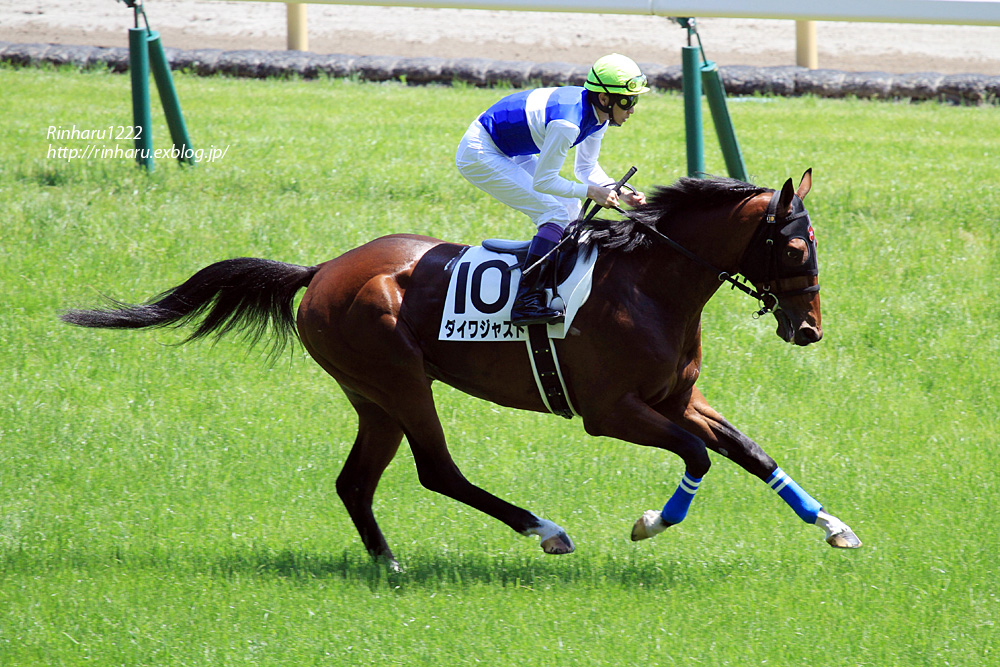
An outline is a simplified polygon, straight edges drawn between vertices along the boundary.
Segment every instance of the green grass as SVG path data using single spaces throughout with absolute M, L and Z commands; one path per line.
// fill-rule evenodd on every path
M 219 258 L 248 255 L 308 264 L 328 259 L 376 235 L 407 230 L 472 243 L 488 236 L 528 237 L 529 223 L 465 183 L 453 168 L 453 151 L 468 122 L 503 91 L 332 81 L 247 81 L 179 75 L 175 79 L 195 147 L 229 147 L 224 159 L 186 170 L 161 159 L 149 175 L 126 160 L 49 160 L 49 127 L 99 128 L 129 123 L 128 77 L 110 74 L 0 69 L 0 211 L 0 344 L 0 665 L 674 665 L 987 665 L 998 660 L 997 419 L 1000 338 L 997 219 L 1000 203 L 1000 119 L 996 108 L 754 97 L 730 106 L 753 180 L 772 187 L 812 166 L 815 186 L 807 201 L 819 239 L 825 339 L 805 350 L 779 343 L 770 320 L 751 321 L 752 302 L 723 290 L 706 310 L 702 388 L 718 408 L 866 541 L 859 552 L 833 551 L 761 484 L 725 461 L 717 461 L 685 523 L 646 543 L 629 542 L 630 524 L 646 509 L 663 505 L 683 467 L 672 455 L 584 435 L 579 421 L 511 411 L 437 387 L 439 410 L 457 462 L 475 483 L 563 525 L 578 544 L 575 554 L 556 559 L 482 514 L 420 488 L 409 451 L 402 450 L 380 484 L 375 511 L 406 572 L 397 576 L 369 563 L 333 486 L 356 429 L 353 413 L 335 385 L 299 348 L 271 367 L 237 340 L 178 347 L 179 332 L 96 332 L 65 327 L 55 319 L 60 308 L 95 304 L 101 292 L 126 300 L 144 300 Z M 601 164 L 614 175 L 637 163 L 636 186 L 668 185 L 684 170 L 682 103 L 676 95 L 652 94 L 625 128 L 608 133 Z M 154 141 L 166 148 L 167 128 L 154 110 Z M 710 150 L 707 168 L 722 172 L 722 156 Z

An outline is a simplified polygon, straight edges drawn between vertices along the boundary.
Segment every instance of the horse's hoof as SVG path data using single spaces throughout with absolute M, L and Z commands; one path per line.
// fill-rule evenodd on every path
M 862 544 L 850 527 L 835 517 L 822 510 L 817 514 L 816 525 L 824 529 L 826 533 L 826 541 L 832 546 L 836 548 L 859 548 Z
M 836 548 L 840 548 L 853 549 L 861 547 L 862 543 L 858 537 L 849 528 L 826 538 L 827 543 Z
M 664 531 L 670 524 L 666 523 L 659 512 L 655 510 L 647 510 L 635 523 L 632 528 L 631 537 L 631 541 L 638 541 L 650 538 Z
M 564 531 L 559 533 L 540 542 L 541 546 L 546 554 L 558 555 L 571 553 L 576 549 L 572 541 Z
M 374 556 L 374 562 L 384 568 L 388 572 L 394 574 L 399 574 L 404 572 L 404 569 L 394 557 L 381 555 L 383 556 Z

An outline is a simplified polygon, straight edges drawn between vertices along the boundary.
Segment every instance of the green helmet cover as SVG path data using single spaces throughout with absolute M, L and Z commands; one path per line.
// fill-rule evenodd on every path
M 649 91 L 646 77 L 635 62 L 624 55 L 615 53 L 601 57 L 596 61 L 587 77 L 584 88 L 598 93 L 602 92 L 612 95 L 638 95 Z

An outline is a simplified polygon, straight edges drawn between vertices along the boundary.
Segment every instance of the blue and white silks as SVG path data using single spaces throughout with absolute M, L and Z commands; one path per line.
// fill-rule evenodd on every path
M 604 123 L 599 123 L 590 103 L 585 87 L 565 87 L 529 90 L 504 97 L 479 116 L 479 121 L 487 131 L 497 147 L 509 157 L 537 154 L 541 151 L 547 126 L 554 120 L 567 121 L 579 128 L 579 133 L 572 145 L 576 145 L 603 127 Z
M 585 89 L 578 87 L 544 88 L 512 94 L 500 100 L 470 124 L 456 151 L 456 165 L 464 178 L 501 202 L 525 214 L 540 228 L 550 222 L 563 229 L 578 216 L 582 199 L 587 198 L 589 185 L 605 186 L 612 181 L 598 164 L 601 142 L 609 123 L 599 123 L 596 111 L 587 99 Z M 575 145 L 574 171 L 575 181 L 560 175 L 568 154 Z

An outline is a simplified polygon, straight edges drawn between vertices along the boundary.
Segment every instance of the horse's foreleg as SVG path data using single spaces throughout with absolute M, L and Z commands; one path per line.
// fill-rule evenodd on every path
M 701 482 L 711 465 L 704 442 L 634 396 L 626 396 L 600 424 L 587 424 L 587 431 L 593 435 L 605 435 L 637 444 L 665 449 L 678 455 L 684 460 L 686 469 L 675 492 L 660 511 L 649 510 L 634 524 L 631 537 L 635 541 L 649 538 L 684 520 Z
M 809 494 L 785 472 L 752 440 L 740 432 L 709 406 L 700 392 L 695 389 L 685 417 L 688 421 L 687 428 L 701 435 L 708 447 L 733 461 L 766 483 L 806 523 L 819 526 L 826 532 L 826 541 L 834 547 L 843 548 L 856 548 L 861 546 L 861 542 L 849 527 L 838 519 L 824 511 L 823 506 Z
M 634 523 L 631 535 L 632 541 L 637 541 L 655 536 L 667 528 L 681 522 L 686 516 L 691 503 L 701 482 L 701 478 L 693 478 L 689 473 L 685 472 L 677 488 L 662 510 L 648 510 Z

